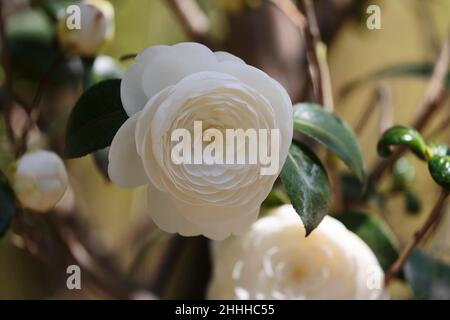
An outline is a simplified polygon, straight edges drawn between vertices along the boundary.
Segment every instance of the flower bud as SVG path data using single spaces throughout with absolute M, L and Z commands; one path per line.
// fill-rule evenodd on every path
M 64 51 L 71 53 L 89 57 L 96 55 L 103 45 L 112 39 L 114 35 L 114 8 L 107 0 L 88 0 L 69 7 L 65 16 L 59 21 L 58 30 L 58 37 L 60 44 Z M 73 6 L 74 10 L 69 10 Z
M 37 211 L 44 212 L 53 208 L 63 196 L 68 186 L 68 175 L 64 164 L 59 156 L 52 152 L 41 150 L 27 153 L 18 160 L 12 173 L 13 188 L 19 201 L 23 207 Z

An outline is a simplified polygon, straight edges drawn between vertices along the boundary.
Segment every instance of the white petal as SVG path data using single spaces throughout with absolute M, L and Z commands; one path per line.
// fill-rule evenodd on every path
M 152 55 L 146 62 L 142 80 L 142 86 L 148 98 L 152 97 L 155 94 L 167 87 L 175 84 L 185 77 L 193 73 L 203 71 L 214 70 L 218 63 L 212 51 L 205 46 L 197 43 L 182 43 L 165 48 L 165 50 L 159 50 L 158 54 Z
M 150 215 L 157 226 L 163 230 L 170 233 L 178 233 L 184 236 L 189 236 L 202 235 L 214 240 L 222 240 L 228 237 L 232 234 L 237 235 L 247 230 L 250 226 L 257 218 L 259 212 L 259 208 L 255 210 L 242 213 L 236 218 L 231 217 L 228 219 L 217 217 L 214 224 L 206 225 L 196 224 L 195 220 L 186 219 L 185 215 L 186 211 L 208 210 L 211 217 L 214 217 L 218 209 L 217 207 L 207 207 L 195 206 L 181 202 L 173 197 L 167 192 L 162 192 L 150 184 L 148 190 L 148 206 Z M 224 208 L 229 214 L 238 208 Z
M 214 54 L 215 54 L 217 59 L 219 62 L 228 61 L 232 61 L 237 62 L 243 64 L 245 64 L 245 62 L 240 58 L 234 55 L 224 51 L 215 51 Z
M 136 126 L 140 113 L 135 114 L 124 123 L 116 134 L 112 142 L 109 153 L 109 157 L 108 174 L 112 181 L 124 188 L 130 188 L 139 186 L 148 183 L 148 179 L 144 170 L 143 167 L 142 161 L 136 150 L 135 133 Z
M 129 67 L 125 73 L 121 82 L 121 98 L 123 106 L 129 117 L 136 113 L 143 109 L 148 99 L 142 87 L 142 83 L 143 65 L 139 63 L 135 63 Z

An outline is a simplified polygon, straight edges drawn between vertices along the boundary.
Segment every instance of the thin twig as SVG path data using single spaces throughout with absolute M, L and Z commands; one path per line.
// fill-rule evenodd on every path
M 442 209 L 449 194 L 449 192 L 443 189 L 438 200 L 427 219 L 420 229 L 415 232 L 413 237 L 406 247 L 401 253 L 386 275 L 385 280 L 385 285 L 389 284 L 392 279 L 401 271 L 408 258 L 414 249 L 420 242 L 424 237 L 433 225 L 437 222 L 444 211 Z
M 23 130 L 21 138 L 16 149 L 16 158 L 22 154 L 26 151 L 28 136 L 31 129 L 35 126 L 40 114 L 40 110 L 39 106 L 43 96 L 47 89 L 54 74 L 65 60 L 64 55 L 60 55 L 50 66 L 48 70 L 44 75 L 40 81 L 37 88 L 36 93 L 34 97 L 28 113 L 27 121 Z
M 427 139 L 432 139 L 449 129 L 450 125 L 450 114 L 448 114 L 443 120 L 443 121 L 439 124 L 427 135 Z
M 323 99 L 322 80 L 319 63 L 317 55 L 315 41 L 307 20 L 305 17 L 290 0 L 272 0 L 272 3 L 289 18 L 292 23 L 301 30 L 305 41 L 306 52 L 314 95 L 318 104 L 323 104 Z
M 168 0 L 167 2 L 181 23 L 187 34 L 191 39 L 205 44 L 205 45 L 212 46 L 213 42 L 210 35 L 210 23 L 208 18 L 201 9 L 198 5 L 195 0 Z
M 445 100 L 448 93 L 445 84 L 445 80 L 448 70 L 450 55 L 450 38 L 448 38 L 442 48 L 431 78 L 428 84 L 425 95 L 419 109 L 419 113 L 413 122 L 412 126 L 416 128 L 419 132 L 423 129 L 432 117 L 438 108 Z M 404 147 L 398 147 L 391 155 L 388 159 L 382 159 L 376 164 L 371 172 L 370 177 L 371 181 L 376 181 L 382 176 L 386 169 L 390 168 L 395 161 L 405 152 L 406 148 Z

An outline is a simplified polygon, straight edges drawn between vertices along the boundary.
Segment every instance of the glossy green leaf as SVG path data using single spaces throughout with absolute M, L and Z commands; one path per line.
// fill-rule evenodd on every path
M 443 262 L 424 253 L 418 249 L 415 249 L 408 260 L 404 268 L 405 276 L 412 288 L 415 295 L 418 299 L 450 299 L 450 266 Z
M 429 171 L 432 177 L 436 183 L 448 191 L 450 191 L 450 156 L 443 156 L 435 155 L 428 161 L 428 165 Z
M 327 111 L 319 105 L 307 103 L 299 103 L 294 106 L 294 128 L 300 132 L 319 142 L 329 149 L 346 164 L 353 173 L 362 181 L 365 175 L 363 158 L 357 137 L 351 128 L 336 115 Z
M 76 104 L 69 118 L 66 135 L 66 143 L 65 156 L 71 158 L 80 157 L 100 149 L 110 146 L 113 138 L 118 130 L 128 117 L 122 105 L 120 95 L 120 80 L 108 80 L 97 84 L 85 91 Z
M 448 145 L 444 143 L 431 142 L 427 142 L 427 148 L 429 152 L 430 155 L 447 156 L 445 155 L 450 156 L 450 149 Z
M 396 240 L 389 228 L 383 221 L 373 214 L 369 214 L 353 211 L 348 212 L 344 212 L 336 216 L 347 228 L 358 235 L 372 250 L 376 256 L 380 264 L 384 270 L 387 270 L 398 257 L 398 248 Z
M 382 157 L 387 157 L 392 153 L 391 146 L 396 145 L 404 145 L 409 147 L 413 153 L 421 159 L 425 160 L 427 156 L 426 144 L 421 135 L 418 131 L 411 127 L 400 125 L 396 125 L 384 132 L 378 142 L 377 148 L 378 154 Z
M 306 230 L 306 235 L 310 234 L 319 224 L 329 209 L 331 198 L 331 192 L 327 174 L 319 159 L 305 146 L 300 144 L 291 144 L 289 154 L 280 174 L 281 180 L 294 208 L 302 220 Z
M 0 238 L 4 235 L 8 229 L 11 223 L 15 210 L 15 197 L 12 191 L 9 186 L 4 179 L 0 176 Z

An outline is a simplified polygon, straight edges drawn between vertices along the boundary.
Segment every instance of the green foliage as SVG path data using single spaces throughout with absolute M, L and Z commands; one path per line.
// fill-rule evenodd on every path
M 424 160 L 427 158 L 426 152 L 427 152 L 426 144 L 424 140 L 418 131 L 413 128 L 407 126 L 397 125 L 384 132 L 378 142 L 377 149 L 379 155 L 383 157 L 387 157 L 392 153 L 391 148 L 392 145 L 404 145 L 409 147 L 413 153 L 421 159 Z
M 331 197 L 331 192 L 327 174 L 319 159 L 305 146 L 300 144 L 291 144 L 288 157 L 281 172 L 280 177 L 294 208 L 302 220 L 306 230 L 306 235 L 309 235 L 319 224 L 329 209 Z
M 15 210 L 15 197 L 13 192 L 0 172 L 0 238 L 4 235 L 8 229 L 11 223 Z
M 429 171 L 432 177 L 436 183 L 446 190 L 450 192 L 450 156 L 444 156 L 434 155 L 428 162 Z
M 406 157 L 402 157 L 396 161 L 393 167 L 392 184 L 392 191 L 408 191 L 416 176 L 416 172 L 415 168 L 412 164 Z
M 419 197 L 414 193 L 410 191 L 409 191 L 404 194 L 405 208 L 408 213 L 412 214 L 416 214 L 420 212 L 422 206 Z
M 397 242 L 390 229 L 383 221 L 373 214 L 367 214 L 355 211 L 351 211 L 349 212 L 344 212 L 336 216 L 347 228 L 358 235 L 372 250 L 376 256 L 380 264 L 384 270 L 388 270 L 391 265 L 398 258 L 398 251 Z
M 294 106 L 294 128 L 300 132 L 319 142 L 329 149 L 348 166 L 351 171 L 362 181 L 365 175 L 363 157 L 359 146 L 357 137 L 351 128 L 336 115 L 327 111 L 319 105 L 307 103 L 301 103 Z
M 66 134 L 65 156 L 70 158 L 81 157 L 97 150 L 105 148 L 110 145 L 115 134 L 128 117 L 121 103 L 120 90 L 120 79 L 103 81 L 97 84 L 85 91 L 76 104 L 69 118 Z
M 405 268 L 405 276 L 412 288 L 415 295 L 418 299 L 450 299 L 450 266 L 424 253 L 418 249 L 415 249 L 407 261 Z

